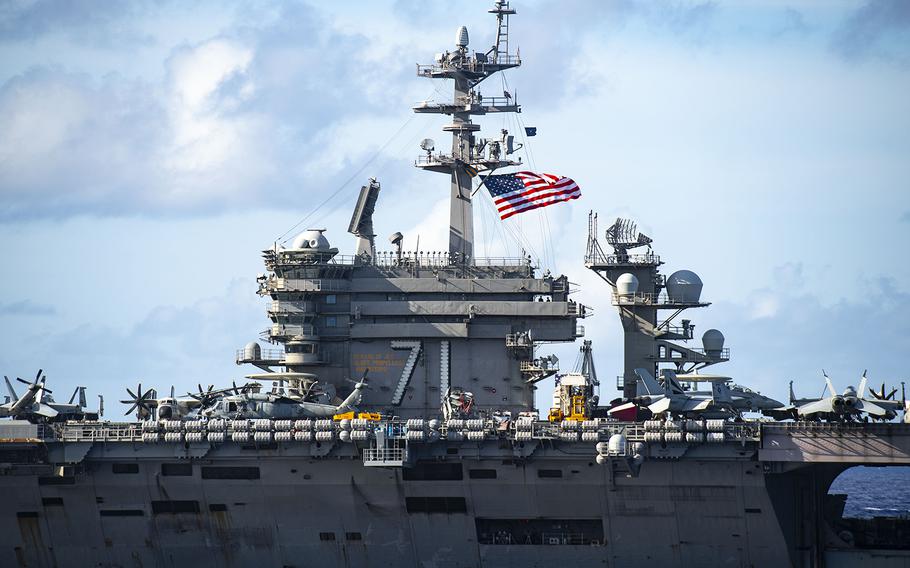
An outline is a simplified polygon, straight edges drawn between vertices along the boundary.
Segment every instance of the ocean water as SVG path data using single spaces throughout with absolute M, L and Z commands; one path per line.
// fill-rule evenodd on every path
M 910 467 L 906 466 L 872 467 L 858 466 L 843 472 L 834 482 L 829 490 L 831 494 L 848 494 L 843 517 L 870 518 L 878 516 L 899 517 L 910 517 Z

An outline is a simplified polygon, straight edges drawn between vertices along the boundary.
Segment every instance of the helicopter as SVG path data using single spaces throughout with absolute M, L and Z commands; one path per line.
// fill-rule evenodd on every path
M 46 376 L 40 368 L 33 383 L 17 377 L 18 381 L 28 386 L 26 390 L 20 397 L 16 392 L 8 376 L 4 376 L 7 389 L 9 394 L 6 398 L 6 402 L 0 405 L 0 417 L 11 417 L 15 419 L 24 419 L 34 422 L 44 421 L 87 420 L 97 420 L 100 412 L 96 410 L 86 410 L 85 387 L 81 386 L 76 387 L 68 403 L 57 403 L 52 396 L 52 391 L 46 387 Z
M 367 369 L 360 380 L 355 382 L 353 391 L 337 405 L 325 402 L 318 402 L 295 399 L 279 390 L 275 392 L 240 392 L 221 396 L 211 405 L 202 409 L 199 414 L 207 418 L 250 419 L 265 418 L 274 419 L 329 418 L 335 415 L 356 410 L 362 399 L 362 391 L 368 386 L 366 381 L 369 370 Z

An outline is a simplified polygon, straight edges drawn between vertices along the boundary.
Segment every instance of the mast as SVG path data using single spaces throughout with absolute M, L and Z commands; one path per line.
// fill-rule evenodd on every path
M 480 130 L 480 125 L 472 123 L 471 116 L 497 112 L 521 112 L 513 94 L 504 91 L 502 97 L 483 97 L 474 87 L 495 73 L 520 66 L 520 57 L 508 53 L 508 36 L 509 16 L 516 13 L 509 5 L 508 0 L 497 0 L 488 12 L 496 15 L 498 25 L 495 43 L 487 52 L 469 52 L 468 47 L 469 40 L 467 28 L 463 25 L 456 31 L 456 51 L 438 53 L 433 64 L 416 66 L 418 76 L 434 79 L 451 79 L 455 82 L 452 102 L 419 104 L 412 109 L 418 113 L 433 113 L 450 115 L 453 120 L 442 129 L 452 135 L 451 153 L 435 152 L 435 143 L 427 138 L 420 144 L 425 153 L 414 164 L 421 169 L 448 174 L 450 178 L 449 258 L 452 263 L 471 263 L 473 258 L 473 237 L 472 177 L 481 171 L 489 171 L 522 163 L 507 158 L 514 150 L 514 137 L 504 130 L 500 139 L 478 139 L 474 134 Z

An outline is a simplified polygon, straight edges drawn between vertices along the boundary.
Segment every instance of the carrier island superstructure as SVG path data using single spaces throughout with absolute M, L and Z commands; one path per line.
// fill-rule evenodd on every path
M 354 255 L 341 255 L 324 229 L 307 229 L 285 246 L 277 244 L 263 252 L 267 273 L 258 277 L 259 293 L 268 299 L 271 324 L 262 337 L 282 349 L 266 349 L 253 341 L 237 353 L 237 363 L 258 368 L 250 376 L 267 392 L 247 394 L 243 386 L 182 399 L 133 392 L 142 422 L 8 420 L 0 424 L 0 566 L 555 566 L 636 566 L 653 563 L 665 566 L 816 566 L 908 560 L 898 543 L 873 542 L 866 531 L 838 518 L 844 503 L 825 494 L 833 478 L 850 464 L 910 464 L 910 430 L 901 424 L 818 424 L 707 420 L 622 421 L 598 416 L 597 408 L 569 406 L 541 421 L 534 406 L 535 385 L 558 372 L 554 359 L 540 352 L 544 343 L 571 342 L 582 336 L 586 306 L 570 299 L 567 277 L 538 274 L 530 259 L 479 259 L 473 252 L 472 174 L 517 165 L 509 133 L 484 140 L 471 116 L 520 110 L 513 97 L 486 97 L 478 90 L 484 78 L 522 63 L 509 49 L 510 3 L 499 0 L 490 11 L 497 20 L 496 39 L 489 51 L 471 51 L 466 28 L 458 28 L 454 50 L 440 53 L 418 76 L 455 80 L 453 101 L 417 105 L 414 110 L 451 116 L 452 151 L 442 154 L 426 139 L 416 166 L 450 176 L 449 251 L 433 254 L 403 251 L 401 234 L 391 235 L 392 251 L 377 251 L 373 212 L 382 205 L 379 182 L 371 179 L 360 192 L 348 230 L 354 237 Z M 602 250 L 593 216 L 585 264 L 604 278 L 625 330 L 624 399 L 635 398 L 637 370 L 690 372 L 730 357 L 718 332 L 705 332 L 702 348 L 686 347 L 695 336 L 691 320 L 675 320 L 685 309 L 705 307 L 697 275 L 681 270 L 664 279 L 650 240 L 620 220 L 603 235 L 613 251 Z M 320 418 L 232 417 L 213 401 L 231 404 L 340 409 Z M 561 386 L 570 395 L 592 378 L 590 365 Z

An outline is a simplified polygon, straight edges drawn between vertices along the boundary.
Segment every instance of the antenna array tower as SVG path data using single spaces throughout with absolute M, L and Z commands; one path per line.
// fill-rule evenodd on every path
M 451 154 L 436 152 L 431 140 L 426 140 L 421 145 L 425 152 L 415 163 L 418 168 L 448 174 L 451 178 L 450 203 L 449 256 L 451 263 L 471 263 L 473 258 L 473 242 L 472 177 L 481 171 L 488 171 L 522 163 L 507 158 L 512 151 L 512 137 L 504 130 L 501 139 L 480 139 L 475 136 L 481 127 L 471 121 L 472 116 L 503 112 L 521 112 L 515 96 L 505 91 L 501 97 L 483 97 L 476 89 L 477 85 L 494 74 L 521 65 L 520 57 L 508 53 L 509 31 L 509 16 L 516 14 L 507 0 L 497 0 L 488 12 L 496 16 L 498 24 L 495 43 L 487 52 L 471 52 L 468 48 L 468 31 L 463 25 L 456 31 L 456 50 L 438 53 L 433 64 L 416 66 L 418 76 L 434 79 L 451 79 L 455 82 L 452 102 L 435 103 L 425 102 L 414 107 L 414 112 L 446 114 L 452 117 L 451 122 L 443 127 L 443 131 L 452 133 Z

